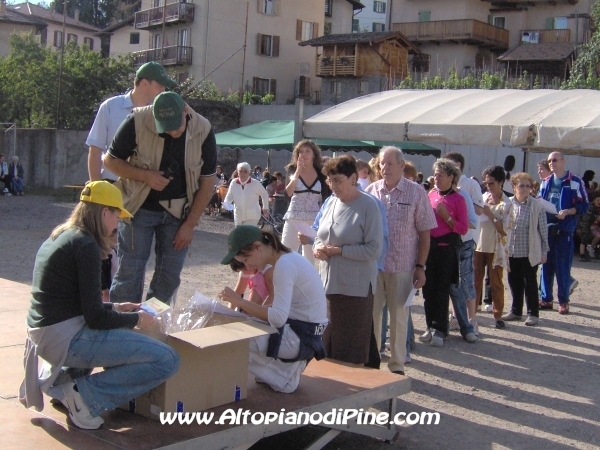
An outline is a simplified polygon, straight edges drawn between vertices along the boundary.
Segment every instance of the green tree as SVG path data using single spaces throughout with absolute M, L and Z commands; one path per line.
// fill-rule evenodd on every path
M 567 81 L 563 83 L 562 88 L 571 89 L 579 89 L 583 88 L 594 89 L 599 89 L 598 75 L 600 60 L 600 30 L 596 29 L 591 38 L 589 43 L 583 45 L 578 48 L 578 55 L 573 64 L 572 68 L 571 75 Z M 600 23 L 600 1 L 597 0 L 592 7 L 592 20 L 596 25 Z
M 97 52 L 90 51 L 87 46 L 79 46 L 71 41 L 65 48 L 61 84 L 59 122 L 56 124 L 60 52 L 39 46 L 32 34 L 14 34 L 10 37 L 11 51 L 8 56 L 0 59 L 0 97 L 3 107 L 0 111 L 0 120 L 6 122 L 15 122 L 21 127 L 53 127 L 75 129 L 89 129 L 99 105 L 105 99 L 116 94 L 124 92 L 133 85 L 134 71 L 130 57 L 118 60 L 104 58 Z
M 74 10 L 79 9 L 79 20 L 86 23 L 102 28 L 109 26 L 111 19 L 115 16 L 119 0 L 66 0 L 67 6 L 67 15 L 74 18 Z M 64 0 L 56 0 L 50 3 L 50 8 L 60 14 L 63 14 Z

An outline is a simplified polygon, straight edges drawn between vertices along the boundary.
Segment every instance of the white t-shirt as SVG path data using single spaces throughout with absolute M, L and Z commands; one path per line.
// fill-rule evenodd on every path
M 484 204 L 481 189 L 481 187 L 477 181 L 466 176 L 462 174 L 458 182 L 458 186 L 461 190 L 466 192 L 470 195 L 474 205 L 478 206 L 483 208 Z M 476 245 L 479 239 L 480 230 L 480 226 L 478 222 L 476 229 L 469 229 L 467 233 L 463 236 L 461 236 L 463 242 L 466 242 L 473 239 Z
M 368 187 L 370 183 L 368 179 L 364 179 L 359 177 L 358 179 L 358 183 L 361 187 L 363 191 L 364 190 Z
M 274 296 L 273 304 L 268 308 L 268 318 L 271 325 L 278 328 L 284 325 L 288 318 L 314 323 L 328 323 L 325 292 L 319 274 L 313 265 L 305 258 L 295 251 L 282 255 L 275 264 L 273 274 Z

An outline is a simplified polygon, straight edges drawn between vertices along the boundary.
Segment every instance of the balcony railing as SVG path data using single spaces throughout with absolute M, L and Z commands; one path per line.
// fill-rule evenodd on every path
M 172 24 L 190 22 L 194 20 L 195 5 L 191 3 L 186 3 L 179 2 L 175 3 L 167 4 L 166 7 L 161 6 L 146 10 L 136 12 L 135 17 L 135 29 L 150 29 L 161 26 L 163 22 L 163 11 L 165 14 L 165 24 Z
M 532 30 L 521 30 L 521 41 L 524 43 L 566 43 L 571 42 L 570 29 L 554 29 Z
M 321 56 L 317 58 L 317 68 L 316 73 L 318 77 L 337 76 L 362 76 L 364 70 L 359 59 L 357 60 L 356 56 L 338 56 L 334 58 L 333 56 Z
M 161 49 L 153 49 L 142 51 L 132 53 L 135 68 L 150 61 L 160 62 L 163 66 L 184 65 L 192 65 L 192 47 L 182 46 L 169 46 Z
M 569 4 L 574 5 L 580 2 L 577 0 L 508 0 L 483 0 L 481 1 L 490 3 L 494 6 L 499 8 L 503 8 L 503 10 L 507 10 L 521 8 L 529 6 L 533 6 L 545 4 Z
M 393 23 L 393 30 L 402 32 L 409 40 L 416 42 L 449 42 L 473 44 L 498 50 L 506 50 L 509 46 L 509 31 L 474 19 L 465 19 L 463 20 L 454 20 L 421 22 Z

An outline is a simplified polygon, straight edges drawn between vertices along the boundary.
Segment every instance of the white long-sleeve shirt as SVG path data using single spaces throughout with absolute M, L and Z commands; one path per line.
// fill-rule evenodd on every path
M 258 223 L 261 216 L 261 209 L 259 203 L 259 198 L 262 198 L 262 204 L 264 209 L 268 209 L 268 193 L 261 183 L 256 180 L 251 178 L 243 185 L 238 178 L 231 181 L 227 194 L 224 201 L 234 204 L 234 219 L 236 226 L 247 220 L 254 220 Z

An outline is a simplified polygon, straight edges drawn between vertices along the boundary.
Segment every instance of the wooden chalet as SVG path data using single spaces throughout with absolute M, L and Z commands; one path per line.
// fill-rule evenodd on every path
M 417 47 L 408 40 L 401 32 L 392 31 L 390 32 L 374 32 L 327 35 L 298 43 L 302 46 L 322 47 L 322 53 L 317 53 L 316 74 L 320 77 L 361 77 L 367 75 L 385 75 L 398 79 L 404 79 L 408 73 L 408 55 L 420 53 Z

